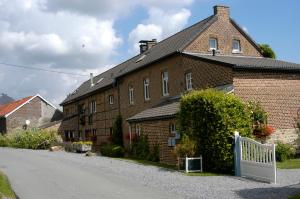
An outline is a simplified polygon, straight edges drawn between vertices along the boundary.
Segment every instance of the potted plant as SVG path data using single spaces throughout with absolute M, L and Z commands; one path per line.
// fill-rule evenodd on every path
M 88 141 L 80 141 L 78 142 L 74 142 L 72 143 L 73 149 L 74 151 L 79 152 L 86 152 L 91 151 L 92 147 L 92 142 Z

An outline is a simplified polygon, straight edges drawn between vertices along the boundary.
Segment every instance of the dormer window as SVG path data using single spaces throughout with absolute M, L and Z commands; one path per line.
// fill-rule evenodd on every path
M 210 38 L 209 41 L 209 50 L 217 50 L 217 39 L 215 38 Z
M 234 38 L 232 45 L 232 51 L 233 53 L 237 53 L 241 52 L 241 50 L 240 41 L 235 39 Z

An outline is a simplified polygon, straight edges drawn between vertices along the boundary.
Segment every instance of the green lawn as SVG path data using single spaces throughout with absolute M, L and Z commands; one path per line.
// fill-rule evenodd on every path
M 300 169 L 300 158 L 295 158 L 297 159 L 291 159 L 284 162 L 277 162 L 277 168 L 284 169 Z
M 5 198 L 12 199 L 16 199 L 16 198 L 13 191 L 12 190 L 7 178 L 6 177 L 1 171 L 0 174 L 0 199 Z
M 295 195 L 294 195 L 288 198 L 289 199 L 300 199 L 300 193 Z

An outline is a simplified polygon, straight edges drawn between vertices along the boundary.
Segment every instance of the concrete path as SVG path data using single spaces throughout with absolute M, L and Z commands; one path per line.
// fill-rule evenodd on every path
M 108 173 L 100 168 L 86 167 L 82 164 L 73 164 L 68 159 L 52 158 L 45 153 L 39 153 L 28 150 L 21 150 L 0 148 L 0 169 L 8 176 L 14 190 L 20 199 L 90 199 L 94 199 L 98 198 L 105 199 L 148 199 L 158 198 L 156 199 L 169 198 L 182 198 L 177 195 L 164 192 L 161 190 L 148 187 L 142 185 L 137 182 L 132 182 L 112 173 Z
M 300 169 L 278 170 L 278 184 L 269 184 L 232 176 L 187 176 L 181 173 L 171 170 L 166 170 L 158 167 L 141 165 L 123 160 L 104 157 L 86 157 L 82 154 L 62 152 L 39 151 L 5 148 L 0 148 L 0 170 L 6 173 L 17 195 L 22 199 L 78 199 L 136 199 L 153 199 L 172 198 L 197 199 L 201 198 L 206 199 L 224 198 L 263 199 L 283 199 L 300 192 Z

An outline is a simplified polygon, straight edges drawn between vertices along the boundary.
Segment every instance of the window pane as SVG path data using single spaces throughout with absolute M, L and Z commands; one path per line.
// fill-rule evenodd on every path
M 211 38 L 210 37 L 209 42 L 210 49 L 217 49 L 217 40 L 215 38 Z
M 236 40 L 233 40 L 233 50 L 238 51 L 240 51 L 240 41 Z
M 168 85 L 168 71 L 167 73 L 166 71 L 162 73 L 162 82 L 163 94 L 164 96 L 169 94 Z

